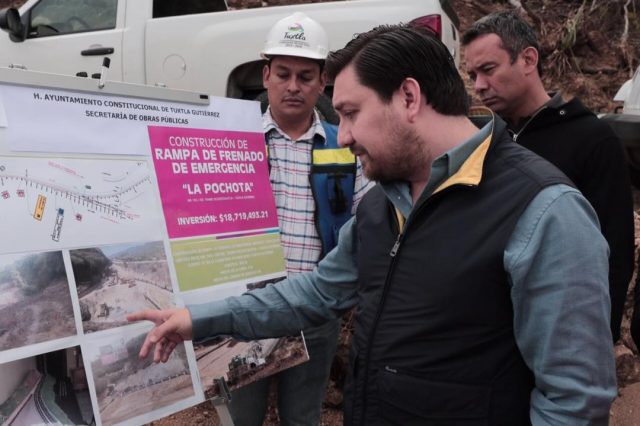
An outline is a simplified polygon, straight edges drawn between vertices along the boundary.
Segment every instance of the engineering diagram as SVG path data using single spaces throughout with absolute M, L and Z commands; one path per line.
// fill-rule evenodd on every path
M 0 216 L 4 237 L 17 243 L 12 249 L 21 250 L 43 249 L 155 239 L 160 238 L 163 225 L 155 184 L 146 161 L 120 160 L 95 160 L 0 157 Z

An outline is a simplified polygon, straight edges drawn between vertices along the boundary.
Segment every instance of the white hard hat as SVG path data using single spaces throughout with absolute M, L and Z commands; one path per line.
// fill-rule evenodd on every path
M 299 11 L 278 21 L 270 30 L 266 40 L 264 48 L 261 53 L 261 56 L 266 59 L 274 55 L 280 55 L 302 57 L 313 59 L 323 60 L 327 57 L 329 49 L 328 37 L 325 31 L 319 23 Z

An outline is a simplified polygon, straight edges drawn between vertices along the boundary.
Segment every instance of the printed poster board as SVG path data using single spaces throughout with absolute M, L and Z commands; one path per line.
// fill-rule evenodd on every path
M 101 92 L 91 80 L 0 68 L 0 266 L 0 418 L 2 424 L 66 423 L 143 424 L 196 404 L 216 394 L 214 379 L 224 377 L 232 390 L 279 371 L 308 359 L 301 336 L 242 343 L 223 337 L 193 345 L 190 341 L 179 347 L 165 365 L 138 359 L 137 354 L 151 323 L 127 323 L 126 314 L 142 309 L 159 309 L 214 300 L 241 293 L 283 278 L 285 274 L 274 200 L 270 188 L 259 106 L 257 102 L 205 97 L 191 93 L 112 82 Z

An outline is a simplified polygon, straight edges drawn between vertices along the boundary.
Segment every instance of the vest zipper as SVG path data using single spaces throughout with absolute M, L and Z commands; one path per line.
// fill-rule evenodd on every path
M 399 233 L 398 237 L 390 254 L 391 256 L 391 260 L 382 291 L 382 293 L 376 314 L 367 340 L 368 344 L 367 344 L 363 361 L 362 403 L 360 419 L 360 424 L 364 426 L 364 418 L 366 414 L 367 400 L 365 391 L 367 386 L 369 374 L 369 367 L 372 345 L 379 320 L 381 315 L 385 300 L 389 290 L 391 282 L 390 279 L 395 268 L 396 259 L 395 255 L 397 254 L 400 244 L 401 238 L 403 234 Z
M 368 383 L 369 371 L 369 365 L 373 341 L 391 283 L 391 277 L 395 269 L 396 257 L 400 247 L 402 239 L 409 227 L 409 219 L 404 225 L 398 236 L 390 253 L 391 261 L 386 277 L 377 311 L 370 331 L 365 352 L 363 359 L 363 388 L 361 397 L 362 401 L 360 420 L 360 425 L 364 425 L 364 417 L 366 412 L 367 400 L 365 389 Z M 426 205 L 430 204 L 434 198 L 438 198 L 444 194 L 449 192 L 458 185 L 453 185 L 436 194 L 434 194 L 421 204 L 415 207 L 416 210 L 409 217 L 415 217 L 424 209 Z M 355 390 L 357 394 L 357 387 Z
M 397 237 L 396 241 L 389 254 L 393 258 L 395 257 L 398 251 L 400 245 L 400 241 L 403 234 L 401 233 L 399 233 Z
M 367 340 L 368 344 L 365 351 L 363 362 L 363 380 L 362 401 L 362 405 L 360 417 L 360 424 L 364 425 L 364 418 L 366 411 L 367 401 L 365 389 L 368 381 L 369 371 L 369 361 L 371 353 L 371 348 L 379 320 L 390 285 L 390 278 L 394 269 L 395 263 L 395 257 L 400 247 L 402 237 L 406 228 L 406 221 L 402 226 L 396 217 L 395 217 L 398 228 L 398 235 L 390 253 L 391 260 L 383 288 L 381 297 L 371 329 L 371 331 Z

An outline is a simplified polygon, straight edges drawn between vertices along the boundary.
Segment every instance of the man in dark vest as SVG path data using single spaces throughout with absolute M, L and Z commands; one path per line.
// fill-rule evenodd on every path
M 345 425 L 607 425 L 610 405 L 616 394 L 615 365 L 608 321 L 610 313 L 607 278 L 607 248 L 592 207 L 562 173 L 544 159 L 512 142 L 504 122 L 487 111 L 467 115 L 467 96 L 454 62 L 444 45 L 432 34 L 410 26 L 381 26 L 362 34 L 327 59 L 327 72 L 335 81 L 333 103 L 341 118 L 338 140 L 360 158 L 366 176 L 379 182 L 361 201 L 355 217 L 341 228 L 339 244 L 313 271 L 242 296 L 182 309 L 140 312 L 129 316 L 130 320 L 148 319 L 156 323 L 139 352 L 143 358 L 153 351 L 155 362 L 166 361 L 174 346 L 183 340 L 221 334 L 241 335 L 249 338 L 279 336 L 325 322 L 355 306 L 356 321 L 345 399 Z

